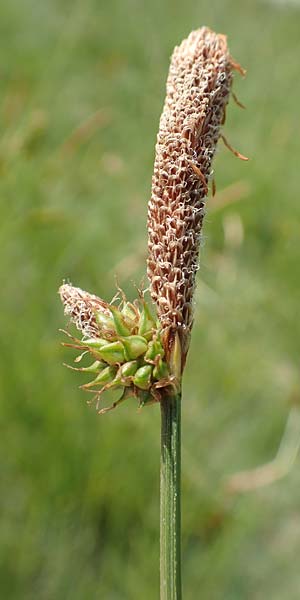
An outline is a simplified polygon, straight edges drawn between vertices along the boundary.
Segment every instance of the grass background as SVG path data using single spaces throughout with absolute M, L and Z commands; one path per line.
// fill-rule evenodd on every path
M 1 91 L 0 198 L 1 362 L 1 501 L 0 597 L 14 600 L 154 599 L 158 597 L 159 407 L 137 412 L 133 402 L 100 419 L 85 404 L 86 396 L 76 388 L 81 379 L 61 366 L 71 356 L 59 344 L 58 328 L 65 324 L 56 291 L 64 278 L 109 300 L 115 292 L 114 274 L 131 297 L 135 294 L 131 281 L 139 282 L 145 272 L 146 220 L 155 141 L 171 49 L 192 29 L 205 24 L 228 35 L 231 52 L 249 72 L 245 81 L 236 74 L 234 90 L 248 109 L 244 112 L 231 102 L 224 131 L 232 144 L 252 159 L 244 164 L 221 146 L 215 164 L 218 197 L 209 200 L 197 295 L 196 320 L 184 384 L 183 429 L 183 570 L 185 599 L 233 600 L 250 599 L 295 600 L 299 598 L 300 505 L 299 464 L 280 482 L 244 495 L 228 496 L 223 487 L 227 477 L 242 469 L 250 469 L 274 458 L 289 411 L 289 397 L 299 389 L 299 260 L 299 160 L 300 144 L 299 101 L 300 5 L 296 3 L 226 0 L 222 2 L 112 0 L 106 3 L 95 0 L 11 0 L 0 5 Z

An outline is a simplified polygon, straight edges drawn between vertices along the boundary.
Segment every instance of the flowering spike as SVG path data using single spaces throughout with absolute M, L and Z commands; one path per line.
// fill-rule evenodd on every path
M 198 261 L 202 225 L 205 212 L 205 199 L 212 172 L 211 167 L 224 118 L 232 82 L 232 69 L 236 67 L 231 58 L 227 46 L 226 37 L 204 27 L 191 33 L 173 53 L 167 83 L 167 94 L 158 132 L 151 198 L 148 209 L 148 225 L 149 239 L 148 272 L 151 296 L 156 305 L 159 320 L 163 330 L 163 343 L 169 360 L 177 331 L 182 349 L 181 371 L 185 362 L 193 320 L 193 298 Z
M 160 401 L 161 397 L 160 389 L 170 386 L 174 386 L 171 372 L 168 364 L 164 359 L 165 353 L 161 340 L 162 331 L 159 322 L 155 322 L 145 302 L 143 292 L 139 292 L 139 299 L 130 304 L 122 294 L 122 309 L 117 308 L 86 292 L 68 285 L 62 287 L 61 296 L 65 305 L 65 311 L 83 335 L 81 340 L 75 337 L 67 331 L 63 332 L 70 338 L 70 346 L 81 350 L 80 361 L 84 354 L 88 353 L 94 360 L 90 366 L 80 368 L 71 366 L 72 369 L 95 374 L 94 380 L 81 386 L 85 391 L 95 394 L 92 403 L 95 399 L 97 409 L 104 392 L 110 389 L 123 388 L 122 400 L 130 396 L 136 397 L 140 406 Z M 137 333 L 140 327 L 143 335 Z M 113 327 L 109 322 L 111 318 Z

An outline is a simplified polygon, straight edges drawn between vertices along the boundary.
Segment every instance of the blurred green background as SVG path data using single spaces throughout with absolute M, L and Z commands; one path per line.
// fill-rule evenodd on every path
M 231 144 L 252 159 L 246 164 L 237 159 L 221 145 L 215 163 L 217 197 L 209 199 L 197 294 L 195 327 L 184 382 L 183 431 L 183 571 L 185 600 L 296 599 L 300 598 L 300 484 L 299 463 L 278 483 L 243 494 L 228 494 L 225 481 L 238 470 L 251 469 L 274 459 L 289 413 L 291 395 L 298 395 L 300 350 L 299 289 L 299 194 L 300 2 L 226 1 L 221 2 L 100 0 L 8 0 L 0 5 L 1 91 L 0 199 L 1 287 L 1 503 L 0 598 L 16 600 L 156 599 L 159 591 L 159 407 L 137 411 L 133 401 L 104 417 L 97 417 L 93 409 L 86 406 L 86 396 L 77 387 L 83 378 L 62 367 L 63 360 L 72 360 L 71 352 L 61 347 L 58 329 L 66 324 L 56 291 L 64 278 L 109 300 L 115 292 L 115 274 L 131 299 L 136 295 L 131 281 L 139 283 L 145 272 L 147 203 L 150 192 L 155 140 L 162 106 L 170 53 L 190 31 L 204 24 L 228 35 L 232 55 L 248 70 L 245 81 L 236 73 L 233 89 L 247 108 L 245 112 L 231 102 L 224 131 Z

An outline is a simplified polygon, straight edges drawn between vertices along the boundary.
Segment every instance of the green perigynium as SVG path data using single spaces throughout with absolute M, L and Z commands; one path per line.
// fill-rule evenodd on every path
M 65 284 L 60 287 L 59 294 L 64 305 L 65 313 L 81 333 L 81 338 L 75 337 L 68 332 L 64 332 L 73 342 L 65 344 L 81 351 L 75 362 L 80 362 L 84 355 L 89 355 L 92 361 L 89 366 L 81 367 L 69 367 L 74 370 L 93 375 L 93 379 L 81 386 L 85 391 L 94 392 L 94 398 L 99 414 L 111 409 L 129 396 L 136 396 L 139 407 L 154 402 L 159 402 L 161 398 L 161 389 L 176 385 L 176 381 L 165 361 L 165 355 L 161 340 L 161 329 L 158 321 L 153 318 L 142 293 L 140 293 L 140 298 L 132 303 L 127 301 L 123 293 L 118 306 L 114 304 L 108 304 L 99 298 L 69 284 Z M 110 407 L 100 408 L 100 400 L 104 391 L 115 389 L 120 392 L 120 396 Z

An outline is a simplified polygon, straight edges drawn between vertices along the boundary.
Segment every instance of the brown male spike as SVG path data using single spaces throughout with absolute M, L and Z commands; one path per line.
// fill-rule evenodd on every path
M 193 322 L 193 297 L 195 285 L 195 276 L 198 269 L 199 249 L 208 186 L 212 173 L 211 167 L 231 90 L 233 63 L 229 53 L 225 36 L 215 33 L 205 26 L 189 35 L 173 52 L 167 83 L 166 98 L 160 121 L 152 182 L 152 193 L 148 209 L 148 275 L 150 283 L 150 290 L 164 334 L 165 352 L 169 355 L 177 331 L 181 344 L 183 368 L 189 345 L 190 334 Z

